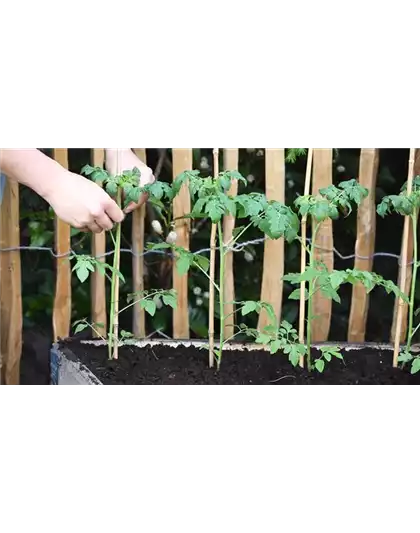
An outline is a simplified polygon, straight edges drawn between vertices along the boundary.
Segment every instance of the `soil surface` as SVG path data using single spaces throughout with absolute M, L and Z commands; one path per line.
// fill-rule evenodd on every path
M 420 385 L 420 373 L 412 376 L 408 369 L 392 369 L 392 351 L 368 348 L 361 350 L 343 350 L 344 363 L 337 359 L 327 364 L 322 375 L 316 371 L 310 373 L 299 368 L 294 368 L 283 354 L 272 355 L 264 351 L 224 351 L 220 371 L 208 368 L 208 352 L 194 347 L 147 346 L 142 348 L 132 346 L 120 347 L 119 360 L 109 360 L 106 348 L 72 341 L 60 343 L 67 356 L 71 353 L 75 354 L 104 385 L 153 385 L 157 384 L 194 385 L 204 384 L 213 385 L 221 384 L 232 385 L 378 385 Z M 317 358 L 317 353 L 314 349 L 313 357 Z

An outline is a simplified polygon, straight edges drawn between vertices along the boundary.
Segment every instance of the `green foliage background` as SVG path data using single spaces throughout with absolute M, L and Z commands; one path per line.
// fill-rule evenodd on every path
M 22 274 L 24 317 L 25 327 L 41 329 L 50 333 L 55 279 L 55 262 L 51 253 L 32 251 L 22 251 Z M 54 246 L 54 217 L 47 204 L 30 190 L 21 188 L 21 243 L 25 246 Z M 235 281 L 238 300 L 259 300 L 262 272 L 263 244 L 248 247 L 235 255 Z M 408 149 L 381 149 L 379 173 L 376 195 L 377 204 L 386 194 L 398 194 L 400 188 L 407 178 L 408 162 Z M 370 296 L 367 341 L 384 341 L 389 339 L 394 301 L 382 291 L 374 291 Z M 189 278 L 191 337 L 207 337 L 207 280 L 193 268 Z M 265 164 L 263 148 L 239 150 L 239 172 L 249 180 L 246 191 L 265 192 Z M 377 217 L 376 251 L 400 254 L 403 219 L 399 215 L 383 218 Z M 150 254 L 145 257 L 146 272 L 145 281 L 147 289 L 171 289 L 171 264 L 163 255 Z M 334 149 L 334 183 L 338 184 L 341 180 L 357 178 L 360 149 Z M 302 195 L 307 155 L 303 154 L 286 163 L 286 204 L 291 205 L 298 193 Z M 356 212 L 334 222 L 334 245 L 344 255 L 354 254 L 356 227 Z M 346 340 L 351 293 L 351 287 L 342 287 L 341 304 L 334 303 L 330 339 L 336 341 Z M 73 280 L 73 321 L 90 315 L 90 283 L 80 284 L 74 275 Z M 154 317 L 147 317 L 148 332 L 160 329 L 170 337 L 172 329 L 171 309 L 163 307 Z M 209 247 L 209 222 L 196 222 L 192 227 L 192 249 L 196 250 Z M 374 262 L 373 270 L 387 279 L 397 281 L 398 263 L 395 259 L 377 257 Z M 212 149 L 194 149 L 194 168 L 202 167 L 202 176 L 212 174 Z M 286 283 L 282 317 L 293 324 L 297 323 L 298 302 L 288 300 L 287 296 L 294 290 L 293 286 Z M 299 268 L 299 243 L 285 244 L 285 272 L 297 272 Z M 69 149 L 70 170 L 80 172 L 83 166 L 89 162 L 90 151 L 86 149 Z M 72 247 L 77 253 L 90 253 L 90 236 L 73 230 Z M 131 291 L 131 254 L 123 253 L 121 268 L 128 284 L 121 289 L 128 295 Z M 168 182 L 172 181 L 171 152 L 168 148 L 168 156 L 158 179 Z M 131 248 L 131 217 L 123 225 L 123 248 Z M 159 159 L 158 149 L 147 149 L 148 164 L 154 169 Z M 353 268 L 354 260 L 341 260 L 335 255 L 335 269 Z M 131 330 L 131 312 L 121 316 L 121 327 Z M 145 240 L 151 242 L 156 238 L 147 218 Z M 262 237 L 258 230 L 251 230 L 246 236 L 250 239 Z M 252 317 L 248 326 L 255 326 Z

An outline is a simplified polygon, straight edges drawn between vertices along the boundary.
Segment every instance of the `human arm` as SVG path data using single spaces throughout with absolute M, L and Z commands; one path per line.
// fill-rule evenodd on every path
M 101 187 L 89 180 L 77 174 L 70 172 L 59 164 L 36 149 L 0 149 L 0 170 L 10 179 L 18 182 L 31 188 L 49 203 L 59 218 L 76 228 L 81 229 L 87 228 L 96 233 L 106 230 L 112 229 L 114 223 L 122 222 L 124 214 L 114 201 Z

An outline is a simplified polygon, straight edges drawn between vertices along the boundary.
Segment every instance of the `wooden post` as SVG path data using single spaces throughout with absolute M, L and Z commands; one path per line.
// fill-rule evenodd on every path
M 173 287 L 177 293 L 177 307 L 173 313 L 173 337 L 177 339 L 187 339 L 190 335 L 189 320 L 188 297 L 188 274 L 182 275 L 178 274 L 175 263 L 173 264 Z M 192 170 L 192 149 L 174 149 L 172 150 L 173 160 L 173 179 L 185 170 Z M 181 217 L 189 213 L 191 208 L 189 191 L 187 182 L 182 187 L 180 192 L 174 200 L 173 205 L 173 214 L 174 218 Z M 190 245 L 190 222 L 186 219 L 179 219 L 175 225 L 175 230 L 177 234 L 177 239 L 176 244 L 188 250 Z
M 61 338 L 66 338 L 70 336 L 71 314 L 71 266 L 68 253 L 69 254 L 71 250 L 71 227 L 56 216 L 55 240 L 56 248 L 56 253 L 58 256 L 56 264 L 56 286 L 53 313 L 53 332 L 55 341 Z M 54 148 L 53 153 L 54 159 L 65 168 L 68 168 L 68 149 L 64 148 Z
M 408 264 L 408 242 L 410 235 L 410 230 L 411 220 L 410 216 L 405 216 L 404 221 L 404 227 L 402 241 L 401 261 L 399 281 L 399 289 L 406 294 L 409 295 L 410 291 L 406 283 L 407 279 Z M 398 358 L 400 349 L 402 325 L 403 313 L 404 306 L 406 305 L 401 298 L 397 298 L 398 304 L 395 328 L 395 336 L 394 345 L 393 364 L 394 368 L 398 366 Z M 414 173 L 415 153 L 415 149 L 410 149 L 407 185 L 407 195 L 410 195 L 412 191 L 412 185 Z M 411 276 L 411 266 L 410 268 L 410 278 Z M 412 232 L 410 237 L 413 237 Z
M 314 317 L 312 324 L 312 342 L 324 342 L 328 340 L 331 320 L 332 308 L 332 300 L 327 298 L 318 290 L 313 297 L 313 304 L 312 309 Z M 321 188 L 327 187 L 332 184 L 332 149 L 314 149 L 313 154 L 313 194 L 317 194 Z M 333 269 L 334 262 L 333 251 L 333 240 L 332 221 L 329 219 L 322 223 L 319 229 L 316 240 L 317 248 L 315 252 L 315 261 L 323 261 L 329 270 Z
M 225 289 L 224 300 L 225 298 L 224 313 L 225 317 L 224 334 L 225 339 L 230 338 L 234 333 L 234 328 L 235 320 L 234 313 L 235 307 L 233 303 L 235 299 L 234 274 L 233 269 L 233 251 L 228 251 L 225 256 Z M 238 170 L 239 149 L 224 149 L 224 169 L 228 171 Z M 223 222 L 224 244 L 229 243 L 233 236 L 233 232 L 235 225 L 235 217 L 232 215 L 225 215 Z M 238 186 L 237 180 L 233 180 L 229 193 L 232 196 L 237 196 Z
M 264 244 L 263 273 L 260 300 L 272 305 L 274 309 L 278 323 L 280 322 L 281 314 L 283 286 L 282 278 L 284 271 L 284 239 L 271 240 L 267 238 Z M 265 161 L 266 175 L 265 182 L 266 193 L 268 200 L 272 200 L 284 202 L 285 194 L 285 153 L 284 149 L 276 148 L 278 149 L 266 149 L 265 154 Z M 261 332 L 269 323 L 269 317 L 264 309 L 259 315 L 258 328 Z
M 97 337 L 101 336 L 105 338 L 107 330 L 106 288 L 105 280 L 105 276 L 96 270 L 92 273 L 91 290 L 91 306 L 92 322 L 95 324 L 94 329 L 98 332 L 99 336 L 93 330 L 93 336 Z M 92 254 L 94 257 L 101 256 L 98 261 L 105 262 L 106 244 L 106 232 L 98 234 L 92 233 Z M 92 155 L 92 166 L 103 168 L 104 162 L 104 148 L 94 148 Z
M 1 370 L 0 381 L 7 385 L 18 385 L 20 381 L 20 363 L 22 348 L 22 320 L 21 273 L 21 259 L 19 251 L 0 252 L 0 319 L 1 329 L 0 366 Z M 19 214 L 19 187 L 18 183 L 6 181 L 0 212 L 0 245 L 2 249 L 19 247 L 20 243 Z
M 410 264 L 413 259 L 414 245 L 412 224 L 410 220 L 408 234 L 406 255 L 407 257 L 407 262 L 405 278 L 405 287 L 404 291 L 407 296 L 410 292 L 412 277 L 412 265 Z M 401 317 L 402 315 L 400 334 L 400 343 L 405 342 L 407 336 L 408 324 L 408 305 L 404 302 L 402 302 L 401 309 Z M 393 320 L 391 330 L 391 342 L 396 342 L 396 330 L 398 311 L 400 306 L 398 297 L 397 299 L 396 297 L 394 307 Z M 420 175 L 420 149 L 416 149 L 414 161 L 414 176 Z M 401 288 L 401 279 L 403 270 L 402 268 L 402 264 L 400 264 L 398 276 L 398 284 Z M 404 241 L 402 241 L 401 252 L 401 257 L 403 257 L 403 251 Z
M 140 208 L 135 210 L 132 215 L 132 236 L 133 260 L 132 266 L 133 268 L 133 288 L 135 293 L 141 293 L 144 289 L 144 259 L 141 255 L 144 251 L 144 240 L 145 222 L 146 206 L 144 203 Z M 145 321 L 145 311 L 141 308 L 139 303 L 133 307 L 133 333 L 136 338 L 143 338 L 146 336 Z M 141 161 L 146 164 L 146 149 L 140 148 L 135 148 L 134 151 Z
M 359 170 L 359 183 L 368 189 L 369 193 L 368 197 L 364 199 L 358 209 L 357 222 L 357 233 L 355 249 L 356 259 L 355 258 L 354 268 L 371 272 L 373 264 L 373 256 L 375 248 L 376 220 L 376 212 L 375 193 L 379 159 L 379 150 L 374 148 L 364 148 L 361 150 Z M 348 342 L 365 342 L 366 327 L 369 304 L 369 296 L 363 284 L 359 283 L 353 286 L 348 331 Z M 362 259 L 359 257 L 369 257 L 369 259 Z
M 306 300 L 305 295 L 307 282 L 301 280 L 300 285 L 299 316 L 299 341 L 301 344 L 305 344 L 306 306 Z M 305 214 L 301 220 L 301 252 L 300 271 L 302 275 L 305 272 L 307 263 L 307 215 Z M 304 192 L 304 196 L 310 195 L 313 160 L 313 148 L 309 148 L 308 150 L 306 170 L 305 175 Z M 304 355 L 301 355 L 299 359 L 299 364 L 302 369 L 304 366 Z

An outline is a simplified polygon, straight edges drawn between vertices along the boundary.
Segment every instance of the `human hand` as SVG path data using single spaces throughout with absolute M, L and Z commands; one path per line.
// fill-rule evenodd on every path
M 105 150 L 105 162 L 106 170 L 113 175 L 136 168 L 140 171 L 140 185 L 143 186 L 154 182 L 155 178 L 151 169 L 137 157 L 133 151 L 129 148 L 115 149 L 117 148 L 111 148 Z M 147 201 L 148 195 L 143 193 L 137 203 L 132 202 L 124 209 L 124 213 L 128 214 L 140 206 Z
M 44 197 L 52 207 L 58 217 L 75 228 L 85 231 L 91 231 L 95 233 L 100 233 L 104 230 L 111 230 L 115 223 L 123 222 L 124 214 L 117 204 L 102 188 L 92 181 L 77 174 L 65 171 L 63 175 L 57 176 L 54 182 L 54 186 Z

